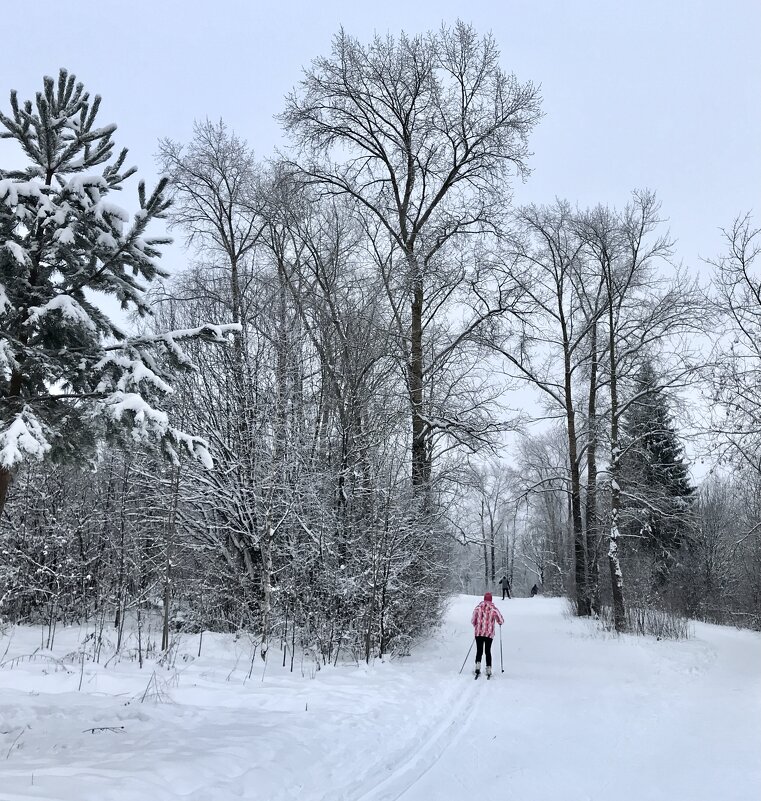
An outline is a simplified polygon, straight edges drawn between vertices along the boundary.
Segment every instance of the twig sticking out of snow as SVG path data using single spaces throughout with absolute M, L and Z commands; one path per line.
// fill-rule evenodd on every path
M 13 741 L 6 755 L 6 760 L 8 760 L 16 744 L 23 734 L 24 732 L 23 727 L 19 733 Z
M 83 734 L 89 732 L 93 734 L 97 731 L 110 731 L 114 733 L 119 733 L 125 729 L 124 724 L 119 726 L 114 726 L 94 727 L 83 730 Z

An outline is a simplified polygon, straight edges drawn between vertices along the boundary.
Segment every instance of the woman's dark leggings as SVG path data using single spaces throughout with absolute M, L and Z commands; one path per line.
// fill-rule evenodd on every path
M 476 663 L 481 663 L 482 655 L 485 649 L 486 666 L 491 668 L 492 664 L 491 653 L 492 638 L 483 636 L 476 636 L 476 657 L 475 659 Z

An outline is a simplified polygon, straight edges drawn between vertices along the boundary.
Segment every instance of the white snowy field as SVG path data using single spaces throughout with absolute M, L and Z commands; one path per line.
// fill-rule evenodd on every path
M 80 629 L 60 630 L 53 653 L 39 651 L 40 630 L 11 626 L 0 638 L 0 799 L 64 801 L 225 801 L 229 799 L 357 801 L 457 801 L 474 798 L 507 798 L 537 801 L 755 801 L 761 797 L 761 634 L 698 624 L 690 642 L 675 643 L 600 634 L 592 623 L 567 617 L 561 600 L 539 598 L 497 602 L 506 619 L 503 629 L 504 673 L 500 672 L 499 639 L 495 640 L 495 678 L 473 681 L 470 664 L 457 675 L 471 640 L 470 613 L 479 598 L 461 595 L 452 602 L 445 624 L 407 658 L 369 665 L 342 664 L 315 672 L 297 661 L 294 673 L 282 668 L 282 653 L 272 650 L 266 672 L 258 660 L 249 679 L 250 643 L 230 636 L 205 635 L 200 659 L 197 636 L 182 637 L 174 669 L 125 660 L 98 665 L 60 659 L 76 649 Z

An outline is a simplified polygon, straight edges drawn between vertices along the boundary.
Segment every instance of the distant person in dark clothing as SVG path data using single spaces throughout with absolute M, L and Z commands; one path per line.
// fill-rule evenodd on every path
M 531 597 L 533 597 L 537 595 L 539 591 L 537 586 L 538 585 L 534 584 L 531 589 L 530 593 Z
M 510 583 L 507 577 L 503 575 L 498 585 L 502 588 L 502 600 L 504 600 L 506 596 L 509 600 L 511 597 Z

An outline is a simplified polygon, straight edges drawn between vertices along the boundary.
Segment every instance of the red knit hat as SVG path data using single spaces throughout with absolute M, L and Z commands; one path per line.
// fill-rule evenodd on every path
M 492 593 L 487 591 L 484 595 L 484 600 L 490 602 L 492 602 Z

